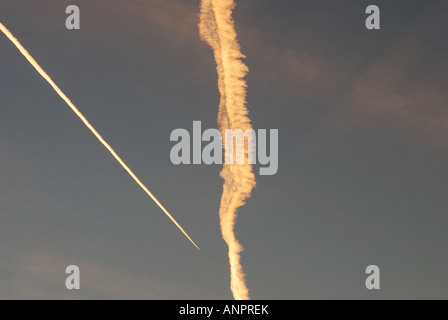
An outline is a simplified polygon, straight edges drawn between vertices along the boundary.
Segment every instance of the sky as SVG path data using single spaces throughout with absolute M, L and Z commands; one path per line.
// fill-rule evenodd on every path
M 171 132 L 179 127 L 192 131 L 193 121 L 201 120 L 203 128 L 217 128 L 219 95 L 213 51 L 199 38 L 199 0 L 94 0 L 53 1 L 5 0 L 0 2 L 0 20 L 17 38 L 192 237 L 202 251 L 196 250 L 146 194 L 140 189 L 4 35 L 0 34 L 0 299 L 232 299 L 227 248 L 221 236 L 218 213 L 222 188 L 219 165 L 175 165 L 170 162 Z M 246 205 L 240 209 L 235 234 L 245 249 L 241 258 L 252 299 L 447 299 L 448 199 L 448 117 L 447 2 L 442 0 L 313 0 L 237 0 L 234 16 L 239 43 L 249 69 L 247 105 L 254 129 L 279 129 L 279 170 L 274 176 L 257 176 L 257 185 Z M 366 266 L 379 265 L 381 272 L 381 290 L 370 291 L 365 288 Z M 81 290 L 67 291 L 65 267 L 76 264 L 81 269 Z M 81 30 L 67 30 L 65 8 L 74 3 L 81 9 Z M 381 30 L 367 30 L 365 8 L 374 3 L 381 9 Z

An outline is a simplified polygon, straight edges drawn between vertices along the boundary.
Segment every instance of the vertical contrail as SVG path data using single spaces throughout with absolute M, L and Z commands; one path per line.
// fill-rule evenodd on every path
M 241 52 L 237 37 L 232 14 L 235 4 L 234 0 L 202 0 L 199 26 L 201 39 L 209 44 L 214 52 L 219 79 L 218 84 L 221 96 L 218 119 L 220 130 L 225 137 L 225 129 L 240 129 L 244 131 L 252 128 L 246 106 L 246 82 L 244 78 L 249 70 L 242 60 L 245 56 Z M 238 208 L 244 205 L 255 186 L 255 177 L 252 170 L 252 166 L 248 163 L 248 150 L 245 145 L 245 164 L 225 164 L 221 172 L 221 176 L 224 180 L 223 192 L 221 200 L 220 212 L 221 228 L 223 237 L 229 248 L 229 258 L 231 273 L 231 288 L 234 298 L 238 300 L 249 300 L 249 293 L 245 281 L 245 276 L 240 261 L 240 253 L 244 250 L 236 238 L 234 231 Z
M 53 81 L 50 77 L 40 66 L 29 53 L 12 34 L 1 22 L 0 24 L 0 29 L 11 41 L 37 71 L 51 86 L 56 92 L 82 121 L 106 148 L 135 181 L 152 199 L 163 211 L 182 232 L 197 249 L 199 248 L 173 217 L 138 178 L 113 149 L 101 136 L 87 120 L 79 110 Z

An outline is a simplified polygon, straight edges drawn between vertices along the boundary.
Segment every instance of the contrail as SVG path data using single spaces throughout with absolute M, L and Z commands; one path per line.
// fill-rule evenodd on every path
M 202 0 L 199 26 L 201 39 L 210 45 L 213 50 L 217 66 L 218 78 L 218 85 L 221 96 L 219 109 L 218 122 L 221 133 L 225 136 L 225 129 L 240 129 L 244 131 L 252 128 L 246 106 L 246 82 L 244 78 L 249 70 L 242 60 L 245 56 L 241 52 L 237 37 L 232 14 L 235 4 L 234 0 Z M 245 282 L 245 276 L 240 261 L 240 253 L 244 250 L 236 238 L 234 231 L 238 208 L 244 205 L 256 184 L 251 164 L 225 164 L 221 172 L 221 176 L 224 180 L 223 192 L 221 200 L 220 211 L 221 229 L 223 237 L 229 248 L 229 258 L 231 273 L 231 288 L 234 298 L 238 300 L 250 300 L 248 289 Z M 245 163 L 248 163 L 248 149 L 245 145 Z
M 113 149 L 101 136 L 71 101 L 53 81 L 50 77 L 40 66 L 29 53 L 12 34 L 1 22 L 0 25 L 0 29 L 11 41 L 37 71 L 52 87 L 56 92 L 67 104 L 97 138 L 108 150 L 113 156 L 135 181 L 152 199 L 163 211 L 182 232 L 199 251 L 199 248 L 185 231 L 164 207 L 138 178 Z

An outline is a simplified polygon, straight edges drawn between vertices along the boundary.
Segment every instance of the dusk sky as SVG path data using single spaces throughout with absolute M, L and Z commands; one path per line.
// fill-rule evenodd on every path
M 175 165 L 170 161 L 171 132 L 180 127 L 192 132 L 193 121 L 202 121 L 203 129 L 216 128 L 220 95 L 213 51 L 199 37 L 200 0 L 0 0 L 0 22 L 7 27 L 183 227 L 202 250 L 198 251 L 140 188 L 1 32 L 0 42 L 0 299 L 232 299 L 227 245 L 222 238 L 218 213 L 223 186 L 220 165 Z M 255 165 L 257 185 L 245 206 L 239 209 L 235 232 L 244 249 L 241 260 L 252 299 L 448 299 L 448 47 L 447 0 L 238 0 L 234 13 L 235 26 L 249 72 L 247 78 L 247 106 L 254 129 L 279 129 L 279 170 L 274 176 L 260 176 Z M 65 268 L 73 264 L 81 269 L 81 290 L 67 291 Z M 377 5 L 381 11 L 381 30 L 367 30 L 365 25 L 367 5 Z M 81 12 L 81 30 L 66 30 L 66 6 L 78 5 Z M 366 290 L 366 266 L 377 265 L 381 271 L 381 290 Z

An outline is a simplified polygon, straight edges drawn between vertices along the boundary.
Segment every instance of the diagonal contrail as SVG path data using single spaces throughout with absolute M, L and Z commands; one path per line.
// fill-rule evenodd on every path
M 235 4 L 234 0 L 202 0 L 199 26 L 201 39 L 209 44 L 214 52 L 219 79 L 218 84 L 221 97 L 219 109 L 218 124 L 224 137 L 226 129 L 238 129 L 247 130 L 252 129 L 246 105 L 246 83 L 244 79 L 249 69 L 242 61 L 243 56 L 238 42 L 232 14 Z M 248 148 L 244 146 L 244 152 L 245 164 L 225 164 L 220 176 L 224 179 L 224 184 L 219 213 L 223 238 L 227 244 L 231 274 L 231 288 L 234 298 L 238 300 L 249 300 L 249 291 L 245 282 L 245 275 L 240 261 L 243 248 L 236 238 L 234 230 L 238 209 L 245 204 L 256 184 L 252 168 L 248 161 Z
M 106 148 L 135 181 L 152 199 L 163 211 L 182 232 L 197 249 L 200 250 L 199 248 L 190 237 L 172 216 L 156 198 L 125 163 L 112 148 L 102 137 L 88 121 L 71 101 L 53 81 L 50 76 L 46 73 L 29 53 L 12 34 L 1 22 L 0 25 L 0 30 L 4 33 L 44 79 L 47 81 L 56 92 L 82 121 Z

